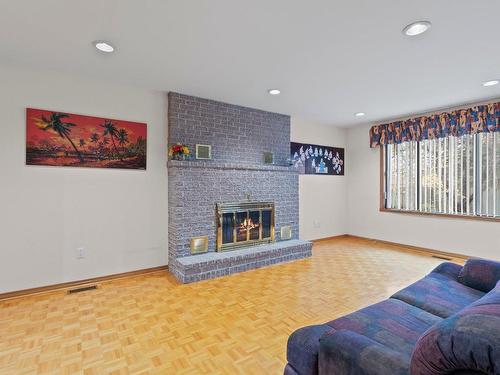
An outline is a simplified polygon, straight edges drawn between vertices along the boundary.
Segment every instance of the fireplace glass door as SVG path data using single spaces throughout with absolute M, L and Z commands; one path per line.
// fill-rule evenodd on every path
M 247 202 L 235 204 L 221 204 L 217 205 L 217 250 L 221 251 L 243 246 L 247 246 L 263 242 L 270 242 L 274 241 L 274 204 L 267 202 Z
M 233 243 L 234 241 L 234 214 L 232 213 L 224 213 L 222 216 L 222 242 L 227 244 L 228 243 Z
M 273 211 L 267 209 L 266 210 L 262 210 L 262 216 L 261 220 L 262 224 L 262 238 L 270 238 L 271 236 L 271 227 Z
M 247 227 L 248 213 L 246 212 L 237 212 L 235 213 L 236 221 L 236 241 L 239 242 L 244 242 L 248 241 L 248 232 Z
M 249 211 L 248 224 L 247 222 L 249 240 L 259 240 L 260 238 L 260 221 L 261 223 L 260 215 L 260 211 Z

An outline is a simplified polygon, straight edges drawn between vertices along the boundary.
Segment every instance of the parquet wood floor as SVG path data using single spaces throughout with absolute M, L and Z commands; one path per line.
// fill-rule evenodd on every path
M 87 375 L 154 374 L 282 374 L 285 358 L 286 341 L 290 333 L 301 326 L 324 322 L 380 300 L 424 275 L 442 261 L 426 255 L 407 251 L 399 247 L 351 238 L 341 238 L 315 243 L 312 258 L 187 285 L 181 285 L 164 272 L 104 282 L 98 290 L 69 295 L 61 291 L 24 297 L 0 302 L 0 374 L 83 374 Z

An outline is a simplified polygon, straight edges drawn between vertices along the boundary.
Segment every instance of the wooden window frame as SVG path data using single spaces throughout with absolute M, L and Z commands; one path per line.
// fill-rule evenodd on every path
M 412 210 L 403 210 L 388 208 L 386 208 L 385 203 L 385 185 L 386 181 L 385 174 L 385 158 L 384 145 L 380 145 L 380 160 L 379 169 L 380 183 L 379 208 L 379 212 L 390 213 L 405 214 L 403 215 L 423 216 L 436 217 L 440 218 L 457 219 L 474 220 L 494 222 L 500 222 L 500 218 L 496 217 L 477 216 L 467 215 L 454 214 L 436 213 L 424 212 Z

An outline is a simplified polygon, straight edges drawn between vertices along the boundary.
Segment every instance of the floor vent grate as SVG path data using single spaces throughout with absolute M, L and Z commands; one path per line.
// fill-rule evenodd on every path
M 68 290 L 68 294 L 72 294 L 86 291 L 98 289 L 97 285 L 87 285 L 89 286 L 85 286 L 73 289 Z
M 441 259 L 442 260 L 451 261 L 452 259 L 453 258 L 443 257 L 445 256 L 432 255 L 433 258 Z

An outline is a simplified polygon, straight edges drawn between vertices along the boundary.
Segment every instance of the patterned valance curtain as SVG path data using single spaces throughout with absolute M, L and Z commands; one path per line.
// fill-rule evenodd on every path
M 398 121 L 386 124 L 376 125 L 370 129 L 370 147 L 374 148 L 381 145 L 423 140 L 479 133 L 500 131 L 500 102 L 482 105 L 463 109 L 426 116 L 417 117 L 402 121 Z

